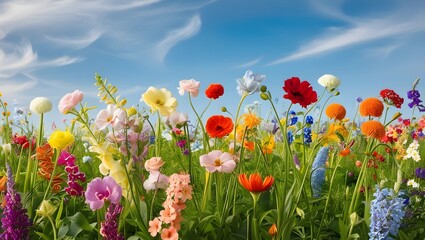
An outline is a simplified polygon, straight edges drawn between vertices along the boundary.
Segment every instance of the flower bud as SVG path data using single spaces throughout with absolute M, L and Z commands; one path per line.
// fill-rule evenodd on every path
M 227 108 L 225 107 L 221 107 L 221 111 L 223 112 L 227 112 Z
M 260 88 L 260 91 L 264 93 L 265 92 L 267 91 L 267 87 L 264 85 L 263 84 Z
M 277 233 L 277 228 L 276 224 L 271 224 L 273 225 L 269 228 L 268 232 L 270 236 L 274 237 Z
M 355 212 L 353 212 L 350 216 L 350 225 L 353 226 L 357 225 L 358 221 L 358 217 L 359 218 L 357 213 Z
M 43 201 L 40 205 L 38 209 L 36 210 L 36 214 L 41 216 L 44 217 L 51 217 L 56 210 L 58 208 L 49 200 L 43 200 Z
M 262 92 L 260 95 L 260 97 L 264 100 L 268 100 L 269 98 L 269 97 L 266 93 Z

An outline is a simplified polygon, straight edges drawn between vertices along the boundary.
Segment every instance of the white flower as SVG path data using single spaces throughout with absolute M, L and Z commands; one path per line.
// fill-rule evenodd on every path
M 248 70 L 242 78 L 237 79 L 237 84 L 238 84 L 237 88 L 238 92 L 241 96 L 245 93 L 248 94 L 252 94 L 258 92 L 262 82 L 266 79 L 265 75 L 255 74 L 250 70 Z
M 48 98 L 44 97 L 35 97 L 31 102 L 29 107 L 31 111 L 35 113 L 40 115 L 45 113 L 51 111 L 52 107 L 52 103 L 51 102 Z
M 418 162 L 422 159 L 421 158 L 418 151 L 419 145 L 418 141 L 414 140 L 409 146 L 406 151 L 406 155 L 402 158 L 405 160 L 411 158 L 415 161 Z
M 332 75 L 328 74 L 326 74 L 322 76 L 318 79 L 318 83 L 322 86 L 325 87 L 330 91 L 333 89 L 337 88 L 340 84 L 340 80 L 336 77 Z
M 414 188 L 419 188 L 419 183 L 416 182 L 412 179 L 411 179 L 407 182 L 407 186 L 412 186 Z
M 7 154 L 11 152 L 11 144 L 9 143 L 5 144 L 2 144 L 1 146 L 5 154 L 6 153 Z
M 165 175 L 162 174 L 158 171 L 151 171 L 149 176 L 147 180 L 145 182 L 144 180 L 143 186 L 147 191 L 161 188 L 162 189 L 166 189 L 168 186 L 169 178 Z

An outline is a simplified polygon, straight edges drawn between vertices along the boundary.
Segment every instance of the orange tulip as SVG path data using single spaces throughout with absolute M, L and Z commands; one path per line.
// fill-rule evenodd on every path
M 260 193 L 266 191 L 273 185 L 274 181 L 274 177 L 270 176 L 265 177 L 264 182 L 262 179 L 261 175 L 258 173 L 254 173 L 249 176 L 249 180 L 245 174 L 240 174 L 238 178 L 239 181 L 242 186 L 249 191 L 253 193 Z

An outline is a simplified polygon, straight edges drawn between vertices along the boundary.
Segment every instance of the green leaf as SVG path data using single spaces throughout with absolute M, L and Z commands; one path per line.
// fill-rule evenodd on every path
M 70 217 L 63 219 L 63 225 L 65 224 L 69 224 L 69 229 L 66 235 L 70 236 L 75 237 L 81 232 L 84 230 L 88 231 L 92 231 L 95 225 L 89 224 L 88 220 L 86 218 L 81 212 L 77 212 L 76 214 Z

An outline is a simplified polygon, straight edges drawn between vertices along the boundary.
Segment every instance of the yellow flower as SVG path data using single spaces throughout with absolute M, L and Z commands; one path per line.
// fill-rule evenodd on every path
M 158 89 L 154 87 L 149 87 L 146 92 L 142 95 L 141 101 L 145 102 L 151 109 L 152 113 L 153 112 L 159 111 L 160 114 L 164 116 L 168 116 L 176 110 L 177 106 L 177 99 L 171 96 L 171 92 L 164 88 Z
M 62 131 L 58 130 L 54 132 L 53 132 L 50 137 L 48 141 L 51 147 L 56 149 L 59 151 L 69 146 L 73 143 L 75 139 L 73 135 L 68 131 Z
M 261 144 L 262 148 L 262 152 L 265 154 L 269 154 L 272 153 L 274 148 L 275 144 L 274 136 L 269 134 L 270 135 L 268 135 L 262 139 Z
M 246 113 L 242 115 L 242 116 L 244 120 L 244 125 L 249 129 L 255 128 L 257 126 L 261 123 L 261 118 L 259 118 L 256 114 L 249 112 L 251 113 Z
M 49 200 L 43 200 L 43 201 L 40 205 L 38 209 L 36 210 L 36 214 L 41 216 L 44 217 L 51 217 L 56 210 L 58 208 Z
M 329 125 L 327 131 L 322 137 L 322 141 L 324 144 L 331 143 L 341 142 L 340 136 L 344 137 L 345 139 L 348 135 L 348 132 L 344 125 L 336 123 L 332 123 L 330 124 Z

